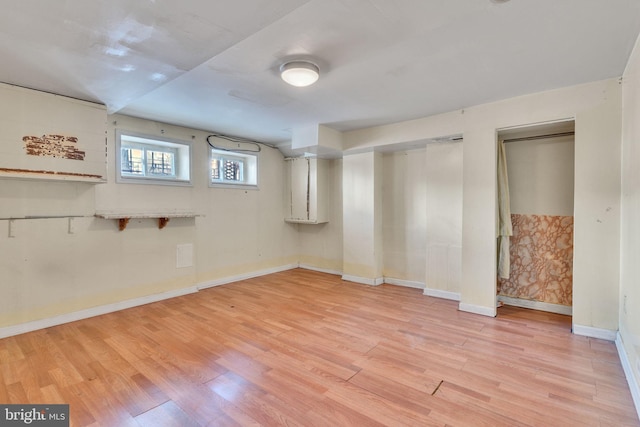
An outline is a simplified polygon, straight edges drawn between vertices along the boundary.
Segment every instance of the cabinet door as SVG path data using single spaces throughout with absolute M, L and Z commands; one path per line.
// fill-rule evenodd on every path
M 290 219 L 294 220 L 309 221 L 309 182 L 310 166 L 309 159 L 305 158 L 297 158 L 289 161 L 290 168 L 290 172 L 289 176 L 291 180 L 290 185 Z

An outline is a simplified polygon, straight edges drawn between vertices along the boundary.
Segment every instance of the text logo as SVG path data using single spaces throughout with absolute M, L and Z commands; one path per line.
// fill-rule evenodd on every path
M 4 405 L 0 404 L 0 427 L 30 426 L 41 427 L 69 427 L 69 405 L 65 404 L 53 404 L 49 405 L 43 404 L 16 404 Z

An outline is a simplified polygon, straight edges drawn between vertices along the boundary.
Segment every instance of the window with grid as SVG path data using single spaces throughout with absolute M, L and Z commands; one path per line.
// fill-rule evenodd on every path
M 210 184 L 214 186 L 221 185 L 232 185 L 249 186 L 253 187 L 257 186 L 257 156 L 254 154 L 233 152 L 215 149 L 211 149 L 210 158 Z
M 117 182 L 177 184 L 181 185 L 190 184 L 190 144 L 185 142 L 139 135 L 130 133 L 118 132 L 117 141 L 118 172 L 117 177 Z

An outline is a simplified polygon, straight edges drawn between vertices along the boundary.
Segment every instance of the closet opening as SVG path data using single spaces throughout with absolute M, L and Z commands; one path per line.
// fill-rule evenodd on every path
M 498 152 L 498 209 L 501 222 L 499 229 L 498 250 L 497 306 L 508 305 L 567 315 L 572 315 L 573 293 L 574 187 L 574 139 L 575 122 L 571 120 L 538 125 L 498 130 L 497 134 Z

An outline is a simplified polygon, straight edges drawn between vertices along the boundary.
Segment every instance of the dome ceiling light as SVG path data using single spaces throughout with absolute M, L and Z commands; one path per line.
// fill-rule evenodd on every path
M 280 68 L 281 78 L 287 83 L 293 86 L 300 87 L 306 87 L 316 82 L 319 77 L 319 69 L 317 65 L 311 62 L 303 60 L 295 60 L 282 64 Z

